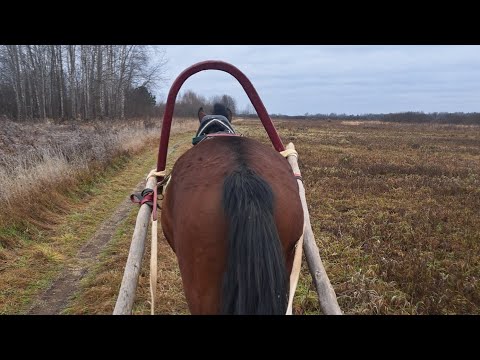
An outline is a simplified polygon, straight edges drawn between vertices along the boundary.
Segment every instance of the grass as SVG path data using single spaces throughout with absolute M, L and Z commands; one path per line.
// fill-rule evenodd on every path
M 70 213 L 65 214 L 63 219 L 58 221 L 53 230 L 39 232 L 38 236 L 31 236 L 28 241 L 23 241 L 22 246 L 15 249 L 15 254 L 0 274 L 0 313 L 21 313 L 26 310 L 25 306 L 29 305 L 33 296 L 40 290 L 46 287 L 68 259 L 72 258 L 83 244 L 93 235 L 99 225 L 125 197 L 125 186 L 133 187 L 147 170 L 152 166 L 153 154 L 150 150 L 147 155 L 140 156 L 119 166 L 113 166 L 104 173 L 105 178 L 97 178 L 97 182 L 89 184 L 88 188 L 84 188 L 86 195 L 80 203 L 78 198 L 71 202 Z M 115 178 L 107 183 L 103 179 L 111 177 L 115 174 Z M 151 161 L 144 164 L 141 160 L 147 160 Z M 94 193 L 101 193 L 101 196 L 95 196 Z M 4 298 L 5 293 L 9 296 Z
M 339 123 L 296 121 L 276 121 L 276 126 L 285 144 L 293 141 L 300 155 L 300 166 L 304 180 L 313 229 L 323 262 L 344 314 L 480 314 L 479 264 L 480 204 L 479 182 L 480 178 L 480 129 L 476 127 L 366 123 Z M 128 221 L 119 231 L 115 242 L 103 256 L 103 262 L 84 284 L 84 290 L 68 313 L 111 313 L 117 296 L 133 230 L 136 211 L 132 211 Z M 188 314 L 175 256 L 161 235 L 159 246 L 159 275 L 156 314 Z M 304 260 L 294 303 L 294 314 L 321 314 L 315 290 Z M 143 264 L 134 310 L 135 314 L 149 314 L 148 260 Z M 236 121 L 235 126 L 242 134 L 270 144 L 261 123 L 251 121 Z M 144 260 L 150 258 L 148 244 Z
M 79 178 L 65 186 L 60 179 L 54 179 L 49 183 L 44 183 L 45 189 L 36 188 L 32 189 L 32 198 L 44 200 L 41 194 L 51 190 L 49 202 L 32 200 L 32 207 L 18 207 L 13 213 L 8 206 L 0 210 L 1 221 L 0 232 L 0 304 L 0 314 L 12 314 L 25 312 L 36 294 L 48 286 L 68 260 L 72 259 L 80 248 L 93 234 L 102 221 L 122 202 L 136 184 L 145 176 L 155 163 L 159 130 L 153 129 L 149 137 L 145 138 L 142 146 L 138 145 L 137 140 L 132 141 L 129 148 L 127 139 L 120 144 L 128 152 L 120 151 L 101 167 L 90 166 L 79 173 Z M 190 123 L 181 123 L 174 126 L 174 132 L 181 132 L 192 127 Z M 29 215 L 28 211 L 38 210 L 40 214 Z M 132 130 L 133 137 L 139 134 Z M 92 173 L 93 168 L 99 171 Z
M 112 314 L 120 287 L 138 212 L 138 207 L 133 207 L 125 221 L 117 230 L 112 240 L 102 252 L 97 266 L 82 280 L 81 289 L 64 314 Z M 188 314 L 188 309 L 183 292 L 179 269 L 175 255 L 162 235 L 161 225 L 159 222 L 158 263 L 158 281 L 155 314 Z M 149 266 L 151 233 L 149 232 L 147 239 L 146 249 L 142 264 L 133 312 L 133 314 L 150 314 Z M 179 144 L 170 148 L 171 153 L 167 159 L 167 171 L 171 170 L 175 160 L 189 148 L 192 135 L 189 133 L 173 135 L 170 144 Z
M 305 185 L 312 226 L 324 265 L 344 314 L 480 314 L 480 128 L 475 126 L 455 126 L 412 124 L 385 124 L 378 122 L 277 121 L 275 125 L 284 143 L 293 142 L 300 154 L 299 162 Z M 0 238 L 14 240 L 0 249 L 0 303 L 4 312 L 22 304 L 21 297 L 15 295 L 19 288 L 30 286 L 32 294 L 45 286 L 49 272 L 30 280 L 31 273 L 17 273 L 15 286 L 5 286 L 5 262 L 14 264 L 17 269 L 24 269 L 32 263 L 36 270 L 42 262 L 58 267 L 76 251 L 63 251 L 55 244 L 72 244 L 72 233 L 94 231 L 97 216 L 88 216 L 90 204 L 82 209 L 83 201 L 77 200 L 62 213 L 75 228 L 60 231 L 58 238 L 52 239 L 51 232 L 30 224 L 27 229 L 14 225 L 0 228 Z M 123 274 L 137 212 L 135 207 L 103 253 L 95 269 L 82 282 L 82 289 L 66 311 L 70 314 L 111 314 Z M 161 235 L 159 241 L 159 275 L 156 314 L 188 314 L 175 255 Z M 315 291 L 304 260 L 294 303 L 294 313 L 299 314 L 321 314 Z M 148 261 L 143 264 L 134 310 L 135 314 L 149 314 Z M 246 136 L 270 143 L 264 129 L 257 121 L 234 121 L 237 129 Z M 107 189 L 112 175 L 85 185 L 91 203 L 103 204 L 102 185 Z M 170 165 L 188 147 L 186 142 L 168 158 Z M 123 170 L 131 169 L 134 163 L 128 162 Z M 149 244 L 144 259 L 149 259 Z M 179 138 L 172 136 L 171 144 Z
M 118 230 L 111 242 L 102 253 L 98 265 L 82 280 L 81 289 L 64 314 L 100 314 L 107 315 L 112 314 L 121 284 L 125 265 L 127 260 L 131 240 L 138 210 L 133 208 L 127 219 Z M 158 245 L 158 281 L 155 314 L 189 314 L 184 295 L 178 266 L 175 255 L 165 240 L 160 237 Z M 151 233 L 147 238 L 147 244 L 139 280 L 133 312 L 136 315 L 146 315 L 150 313 L 149 266 Z
M 300 121 L 292 122 L 279 121 L 276 125 L 285 143 L 293 141 L 300 155 L 299 163 L 304 180 L 313 229 L 327 273 L 335 289 L 342 310 L 348 314 L 476 314 L 480 313 L 480 165 L 480 128 L 447 126 L 368 123 L 348 124 Z M 301 314 L 320 313 L 313 286 L 305 264 L 295 300 L 295 311 Z M 249 125 L 248 135 L 268 143 L 262 128 L 251 122 L 243 122 Z

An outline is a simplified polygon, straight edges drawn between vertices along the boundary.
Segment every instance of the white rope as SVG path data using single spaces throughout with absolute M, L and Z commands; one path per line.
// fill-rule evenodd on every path
M 152 231 L 151 248 L 150 271 L 150 283 L 151 305 L 151 315 L 154 315 L 155 303 L 157 279 L 157 231 L 158 221 L 152 219 Z
M 290 286 L 289 299 L 287 308 L 286 315 L 292 315 L 293 301 L 299 278 L 300 274 L 302 257 L 303 240 L 304 234 L 303 231 L 300 238 L 297 242 L 295 246 L 295 252 L 293 264 L 292 269 L 290 276 Z
M 156 176 L 159 177 L 161 176 L 162 177 L 166 175 L 166 170 L 158 171 L 156 169 L 152 169 L 146 178 L 147 181 L 150 177 Z
M 280 154 L 286 158 L 289 156 L 294 156 L 298 158 L 298 152 L 296 150 L 292 149 L 287 149 L 285 150 L 280 152 Z
M 158 237 L 158 212 L 157 215 L 157 219 L 153 220 L 153 210 L 151 219 L 152 223 L 151 254 L 150 263 L 150 284 L 151 306 L 151 315 L 154 315 L 155 303 L 157 283 L 157 263 L 158 253 L 157 249 Z M 156 171 L 156 169 L 151 170 L 146 179 L 148 180 L 151 177 L 163 177 L 167 174 L 165 170 L 160 171 Z
M 290 284 L 289 299 L 287 308 L 286 315 L 292 315 L 293 309 L 293 300 L 298 283 L 301 267 L 302 255 L 304 232 L 304 226 L 303 228 L 302 234 L 295 246 L 295 250 L 294 259 L 290 276 Z M 290 156 L 295 156 L 298 160 L 298 152 L 294 149 L 287 149 L 279 153 L 286 158 Z M 300 182 L 302 180 L 296 179 Z

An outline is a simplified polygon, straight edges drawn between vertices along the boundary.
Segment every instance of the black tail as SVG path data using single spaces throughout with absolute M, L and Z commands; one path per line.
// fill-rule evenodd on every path
M 278 233 L 274 219 L 273 210 L 274 199 L 272 190 L 269 184 L 252 170 L 242 166 L 241 169 L 235 171 L 226 177 L 224 184 L 222 201 L 228 224 L 228 247 L 226 271 L 223 281 L 222 297 L 222 313 L 227 314 L 285 314 L 287 305 L 288 288 L 285 261 Z

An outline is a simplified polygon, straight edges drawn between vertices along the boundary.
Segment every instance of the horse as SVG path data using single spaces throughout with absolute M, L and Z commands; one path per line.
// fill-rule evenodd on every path
M 297 181 L 287 160 L 275 150 L 253 139 L 233 134 L 232 112 L 222 104 L 214 104 L 213 115 L 206 115 L 202 106 L 197 113 L 200 125 L 192 146 L 174 164 L 162 203 L 161 222 L 164 236 L 177 257 L 184 291 L 190 313 L 195 315 L 232 314 L 261 315 L 278 315 L 286 313 L 289 288 L 288 282 L 292 267 L 296 243 L 302 235 L 304 219 Z M 214 125 L 211 129 L 214 134 L 200 131 L 209 122 Z

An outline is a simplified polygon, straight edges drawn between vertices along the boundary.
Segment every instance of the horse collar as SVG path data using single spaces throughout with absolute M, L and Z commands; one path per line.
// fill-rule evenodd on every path
M 238 136 L 227 118 L 221 115 L 208 115 L 203 117 L 196 135 L 192 140 L 192 144 L 195 145 L 202 141 L 208 137 L 217 136 Z

